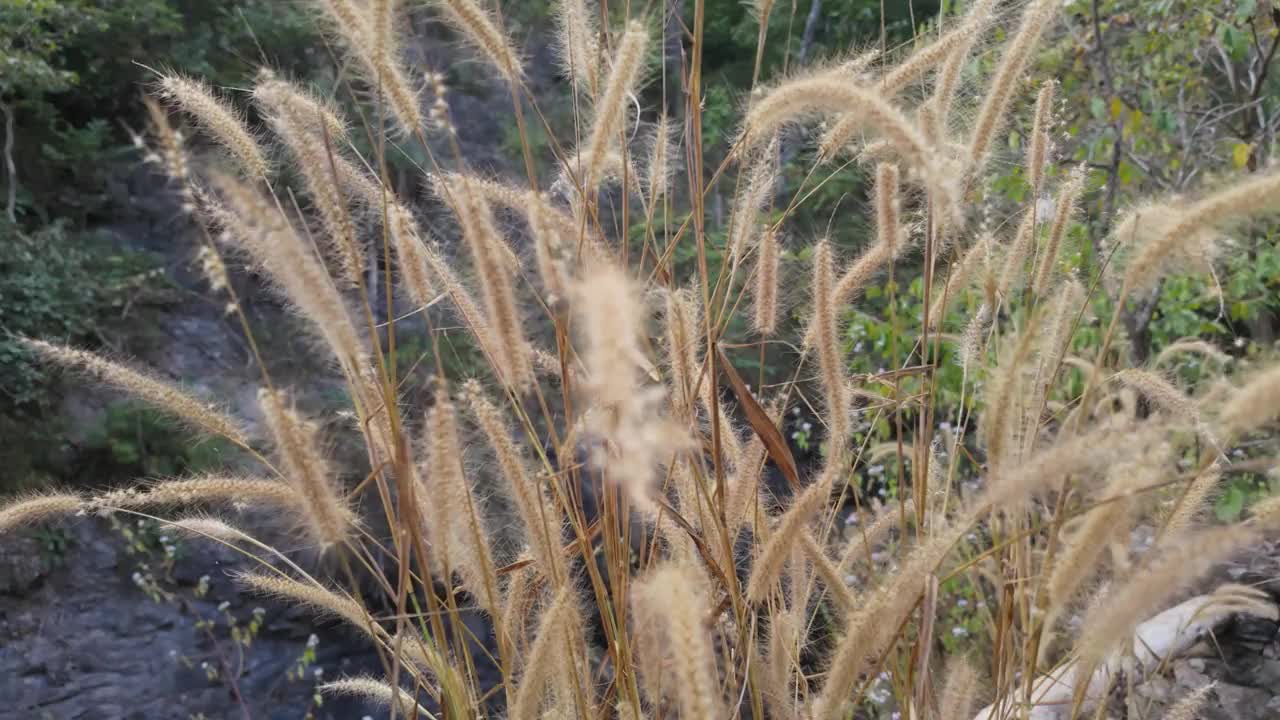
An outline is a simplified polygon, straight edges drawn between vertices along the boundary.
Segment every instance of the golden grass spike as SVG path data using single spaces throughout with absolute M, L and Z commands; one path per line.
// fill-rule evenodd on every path
M 682 718 L 724 718 L 711 640 L 703 623 L 710 608 L 703 590 L 707 582 L 694 567 L 688 565 L 669 563 L 653 571 L 650 576 L 636 583 L 633 588 L 633 602 L 643 607 L 647 617 L 659 619 L 663 624 L 663 637 L 667 647 L 666 658 L 678 680 L 675 690 Z
M 939 327 L 946 315 L 962 298 L 965 292 L 978 277 L 980 270 L 987 265 L 994 239 L 989 235 L 983 233 L 952 268 L 931 307 L 930 326 Z
M 1048 602 L 1046 629 L 1050 630 L 1063 608 L 1069 605 L 1084 585 L 1093 578 L 1103 557 L 1114 542 L 1127 540 L 1133 521 L 1133 513 L 1136 501 L 1130 494 L 1159 480 L 1159 475 L 1165 468 L 1161 461 L 1168 458 L 1144 458 L 1136 462 L 1122 462 L 1111 466 L 1107 484 L 1098 497 L 1089 500 L 1094 507 L 1063 529 L 1063 545 L 1050 569 L 1046 591 Z
M 494 224 L 492 211 L 482 192 L 473 186 L 466 176 L 459 176 L 460 182 L 451 184 L 447 197 L 458 220 L 480 282 L 487 322 L 499 353 L 492 357 L 501 371 L 503 382 L 518 390 L 527 389 L 534 379 L 529 346 L 524 334 L 524 323 L 516 300 L 508 247 Z
M 433 4 L 441 10 L 451 25 L 463 35 L 485 58 L 504 80 L 515 87 L 523 82 L 524 72 L 520 57 L 507 35 L 497 24 L 494 18 L 475 0 L 433 0 Z
M 436 300 L 437 293 L 431 278 L 430 264 L 427 257 L 429 252 L 419 232 L 418 225 L 411 211 L 398 202 L 392 202 L 387 209 L 390 233 L 397 257 L 401 280 L 408 295 L 417 306 L 424 308 Z
M 913 51 L 910 55 L 887 71 L 880 81 L 880 89 L 891 96 L 899 92 L 916 79 L 935 69 L 945 68 L 948 63 L 956 61 L 956 55 L 962 51 L 966 54 L 986 26 L 996 0 L 979 0 L 969 11 L 961 22 L 932 41 Z
M 246 126 L 240 112 L 231 105 L 213 93 L 204 81 L 189 78 L 176 73 L 161 76 L 160 83 L 161 95 L 167 100 L 192 116 L 211 137 L 230 152 L 245 175 L 254 179 L 266 179 L 270 173 L 270 168 L 255 137 Z
M 264 389 L 259 392 L 259 404 L 268 428 L 273 436 L 286 478 L 302 501 L 299 505 L 304 512 L 302 519 L 309 535 L 324 549 L 344 543 L 355 525 L 355 517 L 341 490 L 336 473 L 328 458 L 322 453 L 316 426 L 303 418 L 293 409 L 285 406 L 283 399 L 271 390 Z
M 417 495 L 418 502 L 423 511 L 433 549 L 448 567 L 461 577 L 464 588 L 492 615 L 497 615 L 499 604 L 496 567 L 491 550 L 493 546 L 479 508 L 480 500 L 475 497 L 470 483 L 464 474 L 462 453 L 459 441 L 456 412 L 452 400 L 442 391 L 436 394 L 434 405 L 428 413 L 426 426 L 428 454 L 427 463 L 420 470 L 426 479 L 427 491 Z
M 862 602 L 858 612 L 848 619 L 844 636 L 838 640 L 821 693 L 815 704 L 814 717 L 820 720 L 832 720 L 843 717 L 846 705 L 852 701 L 855 683 L 869 668 L 868 659 L 879 657 L 889 646 L 901 625 L 914 610 L 918 598 L 923 591 L 926 582 L 965 530 L 963 526 L 957 525 L 947 529 L 937 530 L 912 551 L 903 561 L 901 567 Z
M 1220 411 L 1220 420 L 1230 437 L 1237 437 L 1266 423 L 1280 415 L 1280 366 L 1274 366 L 1258 375 L 1233 394 Z
M 968 146 L 970 164 L 975 172 L 979 171 L 985 161 L 994 139 L 1006 122 L 1009 114 L 1008 107 L 1019 81 L 1040 38 L 1051 22 L 1060 4 L 1055 0 L 1033 0 L 1023 12 L 1021 22 L 1017 31 L 1003 49 L 1000 62 L 985 94 L 972 129 Z
M 206 502 L 227 502 L 235 505 L 252 506 L 262 503 L 290 510 L 299 510 L 302 503 L 297 491 L 288 484 L 276 479 L 213 475 L 203 475 L 195 477 L 165 480 L 145 487 L 115 490 L 93 498 L 94 505 L 129 509 L 196 504 Z
M 586 376 L 582 384 L 586 401 L 582 427 L 602 440 L 608 448 L 607 479 L 621 487 L 638 511 L 651 516 L 658 510 L 652 498 L 655 466 L 690 446 L 687 425 L 677 423 L 660 411 L 665 398 L 662 388 L 644 385 L 644 379 L 651 365 L 639 344 L 646 335 L 644 310 L 638 286 L 627 273 L 612 262 L 602 261 L 585 268 L 572 290 L 575 328 L 582 338 L 579 350 Z
M 1129 262 L 1124 279 L 1124 287 L 1129 292 L 1137 292 L 1150 288 L 1167 273 L 1205 266 L 1212 257 L 1213 245 L 1209 231 L 1224 224 L 1265 213 L 1275 212 L 1280 206 L 1280 169 L 1273 169 L 1229 185 L 1189 205 L 1167 205 L 1137 210 L 1118 223 L 1114 235 L 1121 242 L 1134 244 L 1137 253 Z
M 271 70 L 264 68 L 259 71 L 253 90 L 253 97 L 256 102 L 276 114 L 287 115 L 306 125 L 307 130 L 316 135 L 328 134 L 336 147 L 345 143 L 347 138 L 347 122 L 329 99 L 322 98 L 295 84 L 279 78 Z
M 917 127 L 895 106 L 877 90 L 824 71 L 789 80 L 766 92 L 749 109 L 741 129 L 740 145 L 744 150 L 758 145 L 767 138 L 772 138 L 782 127 L 810 115 L 845 113 L 845 117 L 860 127 L 868 127 L 890 142 L 897 153 L 905 159 L 912 168 L 924 175 L 931 166 L 931 148 Z
M 1209 694 L 1216 688 L 1217 682 L 1210 682 L 1187 694 L 1166 712 L 1163 720 L 1196 720 L 1200 715 L 1200 710 L 1209 698 Z
M 30 338 L 21 338 L 20 342 L 39 357 L 64 367 L 80 371 L 92 378 L 145 402 L 153 407 L 179 419 L 204 432 L 225 438 L 242 447 L 248 448 L 250 444 L 247 433 L 238 421 L 214 406 L 198 399 L 172 384 L 145 373 L 111 361 L 90 352 Z
M 308 246 L 278 209 L 256 193 L 225 176 L 214 176 L 213 183 L 226 203 L 230 222 L 224 229 L 227 236 L 246 252 L 283 292 L 288 301 L 310 322 L 313 330 L 324 339 L 350 381 L 356 380 L 365 364 L 364 342 L 351 320 L 345 304 L 324 267 L 318 260 L 313 249 Z
M 0 534 L 6 533 L 14 529 L 55 519 L 66 516 L 78 514 L 85 506 L 85 500 L 72 493 L 59 493 L 55 492 L 20 496 L 0 506 Z
M 800 535 L 800 543 L 805 555 L 814 566 L 818 575 L 826 585 L 830 594 L 835 600 L 837 605 L 843 613 L 848 614 L 856 611 L 858 600 L 845 583 L 844 576 L 837 565 L 828 558 L 824 549 L 808 530 L 803 530 Z
M 207 516 L 191 516 L 176 520 L 167 524 L 177 529 L 195 536 L 211 538 L 227 542 L 237 542 L 250 537 L 245 532 L 218 518 Z
M 585 162 L 583 168 L 583 188 L 589 190 L 594 189 L 602 179 L 608 154 L 619 140 L 630 105 L 628 98 L 634 94 L 644 68 L 645 54 L 649 39 L 648 32 L 640 22 L 632 21 L 619 42 L 616 56 L 606 82 L 586 144 Z
M 1165 537 L 1175 537 L 1182 532 L 1198 525 L 1202 513 L 1217 490 L 1222 477 L 1221 464 L 1215 462 L 1199 473 L 1191 481 L 1178 506 L 1165 524 Z
M 577 618 L 574 593 L 570 586 L 565 586 L 556 595 L 552 603 L 544 610 L 537 629 L 534 642 L 525 661 L 525 669 L 515 696 L 509 716 L 514 719 L 535 719 L 541 717 L 540 710 L 548 683 L 552 681 L 554 675 L 562 674 L 565 667 L 565 655 L 570 654 L 565 644 L 573 634 Z M 574 702 L 574 698 L 556 698 L 561 702 Z
M 485 395 L 483 388 L 476 380 L 465 383 L 464 390 L 471 409 L 495 454 L 499 467 L 516 502 L 517 510 L 525 527 L 529 544 L 539 570 L 556 585 L 568 577 L 560 542 L 561 527 L 556 510 L 548 506 L 544 499 L 539 484 L 531 474 L 525 460 L 511 437 L 504 414 Z
M 695 418 L 699 385 L 705 390 L 708 381 L 700 375 L 702 367 L 698 357 L 702 338 L 699 323 L 700 314 L 689 290 L 676 290 L 666 293 L 664 351 L 671 376 L 672 405 L 676 416 L 689 421 Z
M 780 263 L 779 232 L 776 228 L 766 226 L 762 230 L 757 256 L 757 262 L 753 298 L 753 329 L 762 336 L 771 336 L 777 330 L 779 267 Z
M 1069 224 L 1075 215 L 1078 201 L 1083 191 L 1085 176 L 1082 168 L 1077 168 L 1059 191 L 1054 213 L 1053 221 L 1046 239 L 1036 261 L 1036 270 L 1031 288 L 1035 297 L 1043 297 L 1058 266 L 1064 238 Z
M 1031 206 L 1024 211 L 1022 220 L 1018 227 L 1014 239 L 1010 242 L 1006 251 L 1003 268 L 1000 274 L 998 289 L 1000 296 L 1004 298 L 1006 303 L 1012 301 L 1012 295 L 1018 292 L 1028 278 L 1027 266 L 1035 238 L 1037 227 L 1035 206 Z
M 979 681 L 978 675 L 972 664 L 962 657 L 951 657 L 947 662 L 942 690 L 937 706 L 939 710 L 939 720 L 970 720 L 973 707 L 976 703 Z
M 594 98 L 599 89 L 599 71 L 601 56 L 599 45 L 598 13 L 589 9 L 585 0 L 556 0 L 557 35 L 556 40 L 556 51 L 564 74 L 572 79 L 574 86 L 580 89 L 588 99 Z
M 949 123 L 952 106 L 963 71 L 969 63 L 969 59 L 980 33 L 975 33 L 967 36 L 967 41 L 956 45 L 953 49 L 951 55 L 943 62 L 935 82 L 932 93 L 927 102 L 935 116 L 935 121 L 939 127 L 945 130 Z M 997 0 L 978 0 L 966 16 L 966 23 L 971 18 L 977 24 L 985 26 L 991 19 L 992 12 Z
M 393 54 L 396 46 L 389 23 L 379 19 L 380 29 L 385 33 L 379 38 L 375 36 L 374 20 L 366 9 L 359 7 L 351 0 L 314 0 L 328 17 L 337 34 L 359 65 L 366 83 L 375 88 L 381 88 L 389 103 L 390 108 L 404 131 L 411 134 L 420 130 L 424 122 L 417 95 Z M 388 6 L 384 11 L 388 13 L 392 10 Z
M 652 204 L 657 202 L 658 198 L 666 196 L 674 168 L 672 159 L 675 142 L 673 134 L 676 129 L 667 115 L 663 114 L 659 119 L 654 129 L 646 170 L 648 202 Z M 656 213 L 656 208 L 650 211 Z
M 1157 373 L 1136 368 L 1131 368 L 1122 371 L 1113 376 L 1114 380 L 1134 390 L 1144 397 L 1159 410 L 1173 417 L 1181 418 L 1197 425 L 1200 423 L 1200 415 L 1194 403 L 1165 377 Z
M 1182 537 L 1144 567 L 1131 573 L 1127 580 L 1112 589 L 1106 596 L 1105 602 L 1096 603 L 1086 614 L 1075 648 L 1082 667 L 1090 671 L 1097 669 L 1118 643 L 1133 637 L 1133 631 L 1153 610 L 1200 578 L 1218 563 L 1227 559 L 1235 552 L 1258 538 L 1257 530 L 1244 524 L 1203 530 Z
M 746 182 L 742 184 L 734 201 L 729 223 L 728 256 L 733 264 L 739 263 L 759 231 L 758 216 L 772 201 L 778 171 L 778 142 L 776 137 L 764 150 L 760 151 L 748 168 Z
M 322 139 L 306 131 L 305 126 L 295 122 L 291 116 L 280 115 L 270 119 L 275 132 L 291 150 L 295 157 L 307 190 L 312 199 L 312 206 L 320 218 L 325 238 L 330 247 L 329 252 L 339 269 L 339 276 L 345 285 L 353 287 L 361 282 L 365 269 L 364 247 L 357 236 L 357 229 L 351 217 L 347 201 L 332 162 L 337 160 L 333 146 L 326 148 Z
M 321 614 L 335 616 L 344 620 L 374 638 L 383 637 L 385 633 L 359 603 L 347 594 L 310 582 L 305 582 L 277 573 L 244 572 L 234 575 L 235 580 L 254 592 L 298 604 Z
M 822 241 L 816 248 L 814 254 L 814 278 L 813 282 L 815 339 L 826 405 L 826 422 L 829 433 L 828 463 L 839 463 L 843 457 L 843 448 L 848 439 L 849 415 L 848 395 L 846 385 L 846 370 L 840 348 L 835 304 L 837 300 L 834 282 L 832 250 L 828 241 Z
M 382 707 L 396 706 L 398 716 L 413 718 L 420 715 L 429 716 L 429 712 L 417 703 L 413 694 L 402 688 L 392 686 L 384 681 L 371 677 L 363 676 L 344 678 L 322 684 L 317 689 L 322 693 L 332 695 L 345 695 L 361 697 L 376 703 Z
M 1058 371 L 1063 358 L 1070 348 L 1076 318 L 1085 299 L 1085 289 L 1075 277 L 1068 277 L 1058 284 L 1054 292 L 1054 300 L 1044 324 L 1045 332 L 1039 348 L 1039 366 L 1037 371 L 1036 388 L 1043 396 L 1048 395 L 1050 384 Z
M 746 593 L 747 600 L 756 605 L 763 603 L 774 590 L 781 576 L 784 565 L 791 554 L 798 537 L 805 531 L 805 527 L 827 504 L 839 472 L 828 460 L 828 465 L 819 478 L 796 497 L 789 508 L 781 517 L 761 549 L 753 566 Z
M 1035 106 L 1030 140 L 1026 156 L 1025 171 L 1033 200 L 1039 198 L 1043 184 L 1045 171 L 1048 165 L 1048 155 L 1050 144 L 1050 131 L 1052 123 L 1052 106 L 1056 92 L 1057 82 L 1051 79 L 1042 83 Z

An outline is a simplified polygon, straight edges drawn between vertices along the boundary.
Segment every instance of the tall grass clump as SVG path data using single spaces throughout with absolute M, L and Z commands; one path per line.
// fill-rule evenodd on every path
M 311 4 L 358 76 L 359 127 L 333 105 L 263 69 L 252 92 L 264 131 L 197 79 L 162 76 L 160 98 L 217 142 L 201 155 L 189 151 L 164 112 L 153 112 L 153 141 L 191 208 L 215 292 L 244 331 L 258 374 L 261 423 L 250 424 L 166 381 L 84 350 L 28 338 L 38 357 L 153 404 L 201 433 L 230 439 L 259 467 L 253 473 L 166 478 L 135 489 L 16 498 L 0 510 L 0 531 L 83 514 L 267 503 L 306 539 L 285 545 L 198 515 L 175 520 L 177 527 L 234 545 L 266 566 L 238 578 L 245 589 L 344 620 L 380 652 L 385 674 L 333 680 L 323 690 L 368 698 L 402 718 L 849 718 L 872 706 L 883 677 L 902 717 L 919 718 L 989 718 L 1090 716 L 1134 652 L 1144 621 L 1179 601 L 1206 573 L 1275 524 L 1269 515 L 1206 529 L 1203 514 L 1232 446 L 1274 422 L 1280 397 L 1277 369 L 1260 368 L 1242 385 L 1207 398 L 1152 367 L 1128 367 L 1116 352 L 1124 303 L 1184 259 L 1208 260 L 1215 233 L 1275 207 L 1278 173 L 1268 170 L 1186 200 L 1139 207 L 1113 231 L 1116 282 L 1073 260 L 1069 227 L 1090 186 L 1084 173 L 1050 166 L 1053 84 L 1027 94 L 1029 60 L 1061 3 L 1034 0 L 1006 13 L 981 0 L 934 40 L 871 61 L 801 70 L 754 87 L 720 167 L 704 162 L 701 2 L 689 27 L 685 105 L 674 117 L 635 109 L 653 96 L 652 18 L 578 0 L 557 3 L 557 58 L 575 93 L 573 127 L 557 128 L 531 90 L 523 52 L 497 12 L 473 0 L 433 0 L 425 11 L 469 46 L 512 97 L 526 176 L 499 180 L 472 170 L 453 130 L 443 75 L 431 74 L 431 125 L 403 51 L 408 3 L 317 0 Z M 282 387 L 227 276 L 248 266 L 278 292 L 347 390 L 346 431 L 364 448 L 360 463 L 339 463 L 326 429 L 299 408 L 306 389 Z M 894 318 L 893 367 L 855 377 L 845 322 L 883 282 L 890 298 L 919 278 L 921 312 Z M 856 255 L 794 220 L 824 179 L 840 172 L 867 178 L 869 243 Z M 943 588 L 958 581 L 988 599 L 981 655 L 946 657 L 940 639 Z M 390 180 L 389 155 L 404 152 L 437 202 L 431 217 Z M 992 197 L 986 167 L 1023 166 L 1035 192 L 1021 205 Z M 781 428 L 784 414 L 812 412 L 816 459 L 799 460 Z M 1235 590 L 1198 599 L 1202 619 L 1261 607 Z M 886 502 L 867 508 L 869 467 L 898 468 Z M 975 46 L 1004 37 L 989 79 L 968 72 Z M 1018 121 L 1033 132 L 1026 154 L 1011 158 L 997 138 Z M 1145 521 L 1162 529 L 1152 556 L 1127 546 L 1129 531 Z M 397 354 L 406 336 L 425 338 L 423 356 L 407 370 Z M 959 397 L 945 397 L 941 377 L 949 362 L 961 365 Z M 722 188 L 732 201 L 724 228 L 705 199 Z M 1095 357 L 1081 357 L 1078 340 L 1083 327 L 1104 338 Z M 763 54 L 772 2 L 755 2 Z M 866 427 L 893 427 L 894 442 L 871 443 Z M 550 151 L 530 141 L 532 123 L 557 140 Z M 458 348 L 474 349 L 480 364 L 458 368 Z M 800 140 L 821 121 L 829 128 L 814 146 Z M 359 155 L 355 136 L 371 137 L 376 152 Z M 1176 633 L 1160 646 L 1175 653 L 1186 639 Z M 403 393 L 410 373 L 429 391 Z M 1036 207 L 1052 197 L 1051 223 Z M 837 150 L 855 161 L 835 168 Z

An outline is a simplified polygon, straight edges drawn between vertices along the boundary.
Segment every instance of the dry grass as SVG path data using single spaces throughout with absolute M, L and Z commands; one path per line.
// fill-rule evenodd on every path
M 1274 421 L 1280 402 L 1277 369 L 1260 368 L 1245 386 L 1200 401 L 1153 368 L 1178 351 L 1222 358 L 1220 350 L 1192 341 L 1170 348 L 1149 368 L 1127 368 L 1110 350 L 1123 300 L 1187 257 L 1203 259 L 1215 229 L 1273 208 L 1278 175 L 1263 172 L 1179 209 L 1158 204 L 1159 222 L 1122 221 L 1115 233 L 1129 248 L 1120 283 L 1094 282 L 1066 268 L 1067 229 L 1087 187 L 1082 174 L 1049 171 L 1052 84 L 1033 102 L 1020 92 L 1030 57 L 1060 2 L 1033 0 L 1013 19 L 992 78 L 980 85 L 972 123 L 951 111 L 970 55 L 992 36 L 994 1 L 980 2 L 945 34 L 880 69 L 874 56 L 777 80 L 753 93 L 724 169 L 703 168 L 699 106 L 635 127 L 652 42 L 640 16 L 604 28 L 592 2 L 565 0 L 558 6 L 560 62 L 583 102 L 547 194 L 532 162 L 524 180 L 496 180 L 470 172 L 448 125 L 442 76 L 432 74 L 432 127 L 400 57 L 401 4 L 316 0 L 317 14 L 345 47 L 376 111 L 369 134 L 419 146 L 452 224 L 418 225 L 417 210 L 383 182 L 385 157 L 357 158 L 336 108 L 265 71 L 253 92 L 279 145 L 298 163 L 309 203 L 295 205 L 291 188 L 276 187 L 263 138 L 198 81 L 166 76 L 163 95 L 215 137 L 251 184 L 186 158 L 181 136 L 155 111 L 157 154 L 212 239 L 205 251 L 215 291 L 227 294 L 252 343 L 253 326 L 228 288 L 226 250 L 262 272 L 309 327 L 346 382 L 369 466 L 339 467 L 317 425 L 300 415 L 262 366 L 263 439 L 240 420 L 162 380 L 80 350 L 27 340 L 50 364 L 70 366 L 242 447 L 263 466 L 260 475 L 181 477 L 85 499 L 70 494 L 19 498 L 0 509 L 0 531 L 94 509 L 271 503 L 343 566 L 374 576 L 310 579 L 287 557 L 219 519 L 188 517 L 173 524 L 193 534 L 236 543 L 290 568 L 240 576 L 248 588 L 356 625 L 386 660 L 385 677 L 341 679 L 323 688 L 388 704 L 396 717 L 437 711 L 447 718 L 848 717 L 881 673 L 893 672 L 895 703 L 907 717 L 964 720 L 987 685 L 1009 707 L 1065 655 L 1047 646 L 1058 620 L 1093 584 L 1112 578 L 1108 600 L 1089 609 L 1081 637 L 1062 643 L 1083 667 L 1103 666 L 1139 623 L 1274 521 L 1271 505 L 1254 521 L 1204 530 L 1200 512 L 1218 484 L 1223 447 L 1195 442 L 1209 431 L 1228 445 Z M 876 238 L 845 266 L 831 241 L 812 242 L 791 225 L 798 203 L 777 203 L 783 158 L 813 172 L 849 148 L 875 161 L 867 216 Z M 916 252 L 928 273 L 923 317 L 897 318 L 896 366 L 874 378 L 852 378 L 842 319 L 882 272 L 900 284 Z M 502 17 L 469 0 L 430 3 L 508 86 L 528 161 L 527 109 L 538 106 Z M 995 137 L 1018 114 L 1034 129 L 1023 165 L 1038 196 L 1010 211 L 1006 229 L 976 223 Z M 989 594 L 987 658 L 936 657 L 939 582 L 967 577 Z M 864 464 L 896 460 L 898 497 L 836 547 L 837 499 L 855 493 Z M 794 466 L 779 417 L 798 406 L 816 409 L 824 458 L 818 469 Z M 431 378 L 427 408 L 400 399 L 405 378 L 393 352 L 413 323 L 427 327 L 430 351 L 412 371 Z M 1093 363 L 1074 356 L 1073 338 L 1099 288 L 1114 285 L 1114 315 Z M 729 367 L 745 346 L 787 346 L 787 380 L 765 387 Z M 941 346 L 963 362 L 959 423 L 935 439 Z M 476 609 L 494 632 L 482 640 L 502 677 L 484 687 L 460 616 Z M 817 152 L 782 153 L 778 131 L 821 117 L 836 121 Z M 799 323 L 781 308 L 790 264 L 802 265 L 813 314 Z M 1161 522 L 1165 527 L 1156 559 L 1132 557 L 1122 538 L 1137 522 Z M 713 213 L 702 201 L 717 182 L 732 201 L 722 247 L 708 248 Z M 511 209 L 527 228 L 536 274 L 525 275 L 510 228 L 495 209 Z M 486 364 L 459 374 L 445 360 L 465 334 Z M 892 421 L 898 440 L 869 450 L 858 439 L 865 422 Z M 491 493 L 511 499 L 519 523 L 492 517 Z M 1056 196 L 1053 223 L 1039 227 L 1035 201 Z M 386 309 L 367 283 L 386 266 Z M 756 2 L 762 51 L 772 2 Z M 746 340 L 728 332 L 740 312 L 753 331 Z M 412 301 L 414 312 L 395 319 L 394 292 Z M 780 467 L 792 488 L 780 491 L 763 478 Z M 690 248 L 696 270 L 674 263 L 677 249 Z M 686 79 L 696 97 L 704 79 L 695 63 Z M 1075 710 L 1089 713 L 1096 696 L 1080 691 Z M 446 232 L 460 239 L 462 258 L 447 250 Z M 450 388 L 462 388 L 466 413 L 459 412 Z M 1136 392 L 1155 412 L 1137 413 Z

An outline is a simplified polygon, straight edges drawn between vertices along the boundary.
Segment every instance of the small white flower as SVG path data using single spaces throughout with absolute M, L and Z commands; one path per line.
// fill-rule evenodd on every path
M 260 618 L 265 615 L 266 612 L 264 608 L 260 607 L 255 607 L 252 612 L 253 615 Z
M 222 601 L 217 607 L 217 612 L 225 612 L 229 609 L 230 605 L 229 601 Z
M 804 432 L 809 432 L 812 428 L 811 423 L 807 422 L 802 423 L 801 427 Z
M 794 440 L 798 439 L 800 435 L 799 431 L 796 431 L 791 434 L 791 438 Z
M 799 416 L 801 412 L 801 408 L 798 406 L 792 408 L 792 414 L 795 416 Z
M 951 633 L 954 637 L 961 638 L 966 637 L 970 634 L 968 632 L 965 628 L 958 626 L 952 628 Z
M 968 603 L 967 599 L 961 598 L 957 602 L 957 606 L 962 608 L 967 607 L 969 603 Z
M 323 667 L 316 667 L 314 670 L 314 676 L 317 680 L 321 679 L 324 673 Z
M 306 645 L 309 648 L 314 648 L 319 644 L 319 639 L 317 635 L 311 634 L 308 639 Z

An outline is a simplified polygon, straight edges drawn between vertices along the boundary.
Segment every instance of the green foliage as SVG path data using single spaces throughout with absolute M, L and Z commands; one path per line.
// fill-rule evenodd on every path
M 205 76 L 216 85 L 246 77 L 258 64 L 269 63 L 291 73 L 315 65 L 314 33 L 300 4 L 261 0 L 210 2 L 203 0 L 5 0 L 0 3 L 0 56 L 7 60 L 0 69 L 0 103 L 13 118 L 20 215 L 32 215 L 43 221 L 69 211 L 85 216 L 104 209 L 102 173 L 106 161 L 125 150 L 125 129 L 139 113 L 138 96 L 143 86 L 155 79 L 151 68 L 163 67 Z M 261 57 L 258 45 L 271 48 L 275 57 Z
M 47 369 L 36 362 L 16 340 L 21 336 L 54 338 L 77 344 L 96 343 L 99 332 L 120 323 L 127 305 L 136 316 L 137 308 L 166 287 L 153 260 L 140 253 L 121 251 L 99 234 L 69 232 L 66 223 L 58 223 L 29 236 L 6 222 L 0 221 L 0 390 L 0 431 L 6 439 L 0 457 L 6 468 L 4 487 L 8 490 L 38 481 L 39 477 L 60 472 L 58 436 L 51 411 L 60 394 Z
M 233 449 L 230 443 L 220 438 L 207 438 L 193 444 L 186 433 L 175 429 L 170 417 L 133 401 L 123 401 L 111 404 L 99 425 L 90 432 L 84 446 L 86 464 L 94 468 L 96 482 L 128 478 L 170 476 L 225 467 Z
M 156 283 L 163 282 L 154 262 L 142 254 L 117 250 L 101 235 L 69 233 L 65 223 L 54 224 L 30 236 L 0 221 L 0 330 L 0 384 L 5 390 L 0 405 L 10 411 L 37 411 L 45 409 L 49 400 L 44 369 L 36 365 L 17 341 L 17 336 L 50 337 L 81 344 L 94 338 L 98 327 L 115 316 L 141 292 L 153 292 Z
M 1103 223 L 1137 198 L 1175 193 L 1214 183 L 1217 175 L 1258 169 L 1267 163 L 1267 124 L 1280 110 L 1280 91 L 1274 50 L 1280 38 L 1276 11 L 1254 1 L 1216 0 L 1105 0 L 1097 3 L 1075 0 L 1067 4 L 1078 28 L 1040 56 L 1040 70 L 1061 80 L 1059 114 L 1064 159 L 1089 163 L 1106 187 L 1092 196 L 1090 245 L 1110 230 Z M 1151 314 L 1149 351 L 1153 354 L 1172 341 L 1197 336 L 1225 345 L 1243 337 L 1271 342 L 1280 313 L 1276 290 L 1280 277 L 1280 254 L 1276 249 L 1276 226 L 1259 223 L 1228 239 L 1219 278 L 1173 277 L 1165 281 Z

